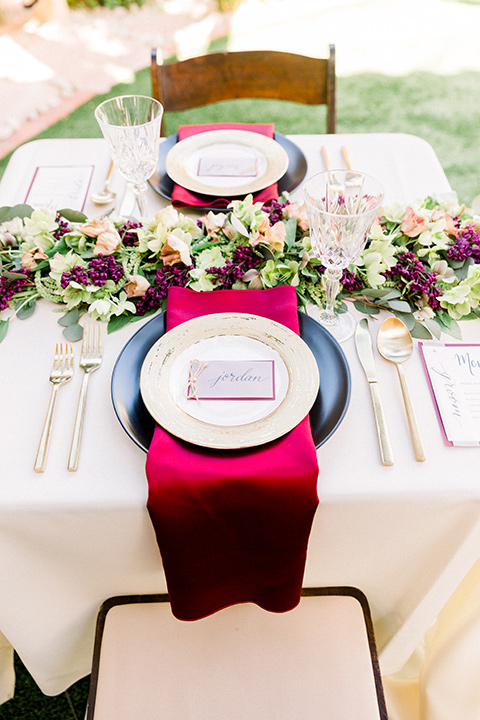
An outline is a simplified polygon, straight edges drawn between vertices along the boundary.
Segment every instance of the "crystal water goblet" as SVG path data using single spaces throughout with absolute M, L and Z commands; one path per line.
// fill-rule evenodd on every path
M 163 106 L 153 98 L 140 95 L 125 95 L 106 100 L 95 109 L 95 115 L 109 148 L 113 162 L 123 177 L 132 185 L 141 218 L 147 216 L 147 208 L 145 196 L 147 189 L 147 181 L 155 171 L 159 150 L 161 121 L 163 113 Z
M 366 244 L 368 233 L 378 213 L 384 194 L 382 185 L 375 179 L 363 173 L 349 170 L 333 170 L 312 176 L 305 184 L 303 191 L 307 215 L 309 220 L 312 249 L 325 268 L 325 281 L 326 301 L 324 309 L 320 312 L 319 321 L 340 343 L 352 336 L 355 328 L 355 320 L 349 312 L 339 313 L 335 312 L 335 303 L 343 270 L 356 260 Z

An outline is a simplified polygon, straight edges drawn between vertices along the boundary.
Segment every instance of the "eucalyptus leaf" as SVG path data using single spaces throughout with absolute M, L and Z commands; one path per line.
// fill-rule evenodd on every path
M 423 321 L 425 325 L 436 339 L 439 339 L 441 335 L 442 329 L 442 328 L 437 321 L 433 319 L 428 318 Z
M 81 340 L 83 336 L 83 327 L 79 324 L 74 324 L 76 325 L 71 325 L 67 327 L 63 330 L 63 334 L 65 338 L 71 342 L 75 342 Z
M 9 215 L 8 219 L 13 219 L 17 217 L 21 218 L 30 217 L 34 209 L 30 205 L 24 204 L 18 204 L 10 208 Z
M 20 319 L 25 319 L 29 317 L 34 313 L 36 304 L 36 299 L 33 300 L 20 307 L 16 312 L 16 316 Z
M 395 311 L 394 313 L 396 317 L 402 321 L 411 332 L 414 327 L 416 322 L 414 315 L 410 312 L 403 312 Z
M 410 305 L 406 301 L 393 299 L 394 300 L 387 300 L 386 303 L 389 308 L 395 311 L 406 313 L 411 313 L 411 309 Z
M 388 288 L 390 289 L 385 289 L 385 295 L 383 295 L 383 300 L 392 300 L 397 298 L 401 296 L 401 292 L 399 289 L 395 288 Z
M 459 281 L 463 280 L 467 277 L 470 266 L 474 263 L 473 259 L 469 257 L 464 262 L 461 267 L 455 270 L 455 274 Z
M 365 288 L 361 290 L 360 289 L 359 294 L 360 294 L 367 298 L 372 299 L 383 298 L 390 294 L 390 289 L 376 288 L 378 289 L 370 288 Z
M 57 321 L 60 325 L 64 327 L 69 327 L 78 324 L 78 322 L 80 315 L 78 308 L 75 308 L 70 311 L 66 313 Z
M 62 209 L 57 211 L 60 215 L 68 221 L 78 223 L 82 223 L 87 221 L 88 217 L 82 212 L 70 209 Z
M 367 304 L 358 300 L 354 300 L 353 304 L 356 310 L 365 314 L 372 315 L 379 314 L 380 310 L 378 307 Z
M 456 321 L 452 319 L 452 321 L 449 327 L 444 330 L 446 333 L 457 339 L 461 340 L 462 338 L 460 327 Z
M 0 320 L 0 343 L 3 341 L 7 334 L 9 326 L 9 319 L 5 320 Z
M 3 277 L 7 278 L 12 280 L 21 279 L 25 280 L 25 273 L 20 273 L 8 271 L 4 271 L 3 273 Z
M 423 323 L 416 321 L 411 331 L 410 330 L 412 337 L 419 339 L 432 339 L 432 335 L 427 327 Z

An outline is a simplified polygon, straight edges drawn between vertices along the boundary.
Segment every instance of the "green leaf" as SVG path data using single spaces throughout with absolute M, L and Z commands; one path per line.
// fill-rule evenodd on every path
M 286 228 L 285 243 L 288 251 L 293 247 L 296 239 L 297 219 L 293 217 L 292 217 L 283 222 Z
M 83 327 L 79 324 L 74 324 L 76 325 L 71 325 L 67 327 L 63 330 L 63 335 L 71 342 L 75 342 L 82 339 L 83 335 Z
M 373 315 L 379 314 L 380 310 L 378 307 L 372 306 L 357 300 L 352 303 L 356 309 L 364 314 Z
M 25 279 L 25 273 L 21 273 L 13 272 L 7 270 L 3 272 L 3 277 L 14 280 L 17 279 Z
M 87 221 L 88 217 L 82 212 L 70 209 L 62 209 L 57 211 L 60 215 L 68 221 L 78 223 L 82 223 Z
M 399 289 L 395 288 L 389 288 L 387 292 L 387 290 L 385 290 L 386 294 L 383 296 L 383 300 L 392 300 L 401 296 L 401 292 Z
M 78 324 L 78 322 L 80 315 L 78 308 L 74 308 L 74 309 L 66 313 L 57 321 L 60 325 L 64 327 L 69 327 Z
M 9 325 L 9 319 L 5 320 L 0 320 L 0 343 L 3 341 L 7 334 Z
M 387 306 L 391 309 L 395 311 L 406 313 L 411 313 L 411 308 L 409 304 L 405 301 L 401 300 L 397 300 L 393 299 L 395 300 L 386 301 Z
M 6 219 L 12 219 L 16 217 L 24 218 L 25 217 L 30 217 L 33 212 L 33 208 L 29 205 L 25 204 L 17 204 L 19 205 L 12 206 L 9 211 L 9 217 Z
M 31 316 L 35 309 L 36 303 L 36 299 L 34 299 L 20 307 L 16 313 L 16 316 L 20 319 L 25 319 Z
M 461 331 L 459 326 L 457 322 L 456 321 L 452 319 L 450 324 L 449 327 L 444 330 L 446 333 L 457 339 L 462 339 Z
M 432 339 L 432 335 L 426 326 L 422 323 L 417 321 L 411 331 L 412 337 L 419 339 Z
M 390 290 L 384 289 L 380 289 L 366 288 L 359 291 L 359 294 L 371 299 L 384 298 L 390 294 Z
M 414 316 L 411 312 L 404 312 L 394 311 L 394 315 L 403 322 L 411 332 L 414 327 L 416 322 Z
M 433 319 L 428 318 L 424 320 L 424 323 L 429 330 L 436 339 L 439 339 L 441 335 L 442 329 L 441 325 L 435 320 Z
M 110 334 L 122 328 L 132 322 L 141 319 L 146 316 L 140 316 L 123 314 L 119 316 L 112 316 L 108 322 L 107 329 L 107 333 Z
M 464 262 L 461 267 L 455 270 L 455 274 L 459 281 L 463 280 L 467 277 L 470 266 L 474 263 L 473 259 L 469 256 Z

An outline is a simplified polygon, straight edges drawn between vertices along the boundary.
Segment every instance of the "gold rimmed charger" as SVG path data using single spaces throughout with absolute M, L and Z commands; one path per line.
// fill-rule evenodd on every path
M 195 134 L 176 143 L 169 151 L 165 159 L 166 172 L 174 182 L 190 191 L 208 195 L 218 195 L 235 196 L 258 191 L 278 181 L 287 171 L 289 161 L 287 152 L 277 141 L 259 133 L 241 130 L 214 130 Z M 199 162 L 218 156 L 225 158 L 229 156 L 233 158 L 250 159 L 255 165 L 255 174 L 244 178 L 234 175 L 198 175 Z
M 236 313 L 220 313 L 200 317 L 185 322 L 169 331 L 156 342 L 145 357 L 140 374 L 140 391 L 147 410 L 158 424 L 179 438 L 204 447 L 222 449 L 246 448 L 261 445 L 280 437 L 294 428 L 309 412 L 317 395 L 320 381 L 318 368 L 314 355 L 306 343 L 294 332 L 280 323 L 256 315 Z M 211 401 L 202 401 L 204 416 L 198 413 L 197 401 L 181 399 L 188 379 L 186 369 L 188 362 L 204 352 L 206 341 L 213 341 L 210 351 L 227 357 L 229 345 L 233 356 L 237 356 L 243 339 L 253 348 L 245 352 L 255 352 L 254 343 L 263 346 L 265 355 L 276 355 L 280 382 L 278 402 L 273 405 L 267 403 L 259 417 L 250 421 L 248 415 L 237 410 L 240 406 L 238 401 L 217 401 L 224 404 L 223 416 L 231 415 L 229 423 L 218 422 L 216 409 L 212 409 L 212 418 L 208 416 Z M 258 407 L 257 401 L 239 401 L 252 409 Z M 187 412 L 185 402 L 192 409 Z

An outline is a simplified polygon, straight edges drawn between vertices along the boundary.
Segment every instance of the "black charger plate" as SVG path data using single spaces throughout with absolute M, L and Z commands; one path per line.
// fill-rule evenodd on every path
M 289 162 L 287 172 L 278 182 L 278 189 L 279 195 L 283 192 L 291 193 L 300 186 L 307 172 L 307 162 L 304 154 L 296 144 L 280 133 L 274 133 L 274 138 L 284 149 L 287 153 Z M 166 199 L 171 201 L 174 183 L 166 172 L 165 163 L 166 156 L 169 151 L 179 140 L 176 134 L 170 136 L 160 144 L 160 148 L 156 171 L 148 181 L 153 190 Z M 208 203 L 212 197 L 197 195 L 205 198 L 206 207 L 194 207 L 201 211 L 222 211 L 226 208 L 210 207 Z
M 310 411 L 310 417 L 314 441 L 317 448 L 324 444 L 336 430 L 342 421 L 347 410 L 350 398 L 351 380 L 348 363 L 340 346 L 330 333 L 311 317 L 303 312 L 299 312 L 300 334 L 313 353 L 320 371 L 320 385 L 316 400 Z M 112 373 L 111 392 L 114 408 L 119 421 L 129 437 L 143 450 L 147 452 L 154 432 L 155 422 L 145 407 L 140 391 L 140 375 L 143 362 L 152 345 L 165 333 L 165 312 L 155 316 L 138 330 L 125 345 L 118 357 Z

